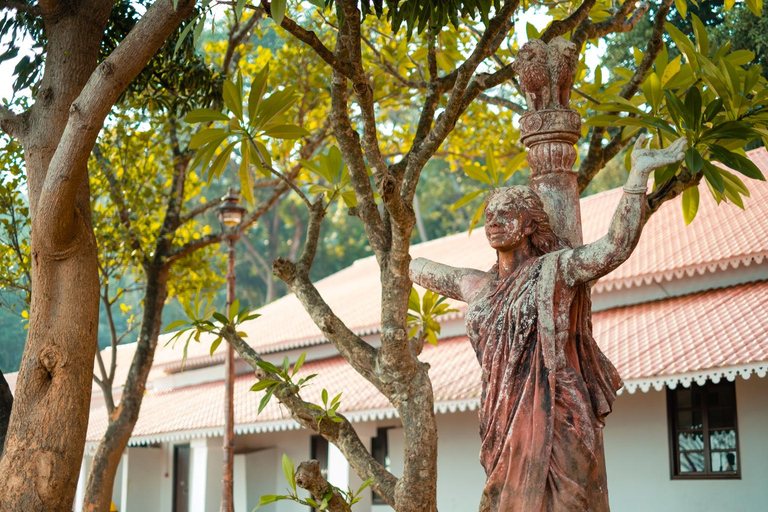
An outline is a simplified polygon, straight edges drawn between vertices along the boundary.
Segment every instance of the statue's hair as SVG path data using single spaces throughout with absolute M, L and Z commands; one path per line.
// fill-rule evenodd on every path
M 497 189 L 490 193 L 486 202 L 486 208 L 491 199 L 501 195 L 515 210 L 522 221 L 521 225 L 524 229 L 533 224 L 534 229 L 530 235 L 530 242 L 535 251 L 539 256 L 568 247 L 568 244 L 556 236 L 551 226 L 549 218 L 539 197 L 529 186 L 511 186 Z

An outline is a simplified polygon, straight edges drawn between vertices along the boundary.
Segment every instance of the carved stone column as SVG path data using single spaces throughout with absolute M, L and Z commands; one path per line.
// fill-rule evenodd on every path
M 577 46 L 559 36 L 546 44 L 539 40 L 531 40 L 520 49 L 515 65 L 519 78 L 520 88 L 526 99 L 529 112 L 522 116 L 520 124 L 521 141 L 529 148 L 528 160 L 531 170 L 531 187 L 541 198 L 555 233 L 574 247 L 582 245 L 582 236 L 577 176 L 573 169 L 577 154 L 574 145 L 581 136 L 581 120 L 577 112 L 569 107 L 570 91 L 578 59 Z
M 581 120 L 577 112 L 571 109 L 563 110 L 547 110 L 527 113 L 520 121 L 521 140 L 529 149 L 528 160 L 531 170 L 530 184 L 532 188 L 541 198 L 555 233 L 574 247 L 582 245 L 582 235 L 577 174 L 573 169 L 577 154 L 574 145 L 581 136 L 580 126 Z

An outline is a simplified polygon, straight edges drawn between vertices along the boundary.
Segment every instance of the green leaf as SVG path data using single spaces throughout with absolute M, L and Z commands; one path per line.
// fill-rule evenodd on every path
M 670 22 L 666 22 L 665 25 L 666 30 L 675 42 L 678 48 L 686 57 L 687 62 L 691 63 L 696 69 L 698 65 L 696 50 L 690 39 Z
M 324 388 L 321 393 L 321 397 L 324 404 L 324 405 L 327 404 L 328 400 L 328 393 L 327 389 Z
M 279 368 L 273 364 L 262 360 L 263 361 L 258 361 L 257 364 L 260 368 L 268 372 L 273 373 L 277 373 L 279 372 Z
M 694 132 L 698 132 L 701 125 L 701 118 L 702 100 L 700 91 L 697 87 L 693 87 L 686 95 L 685 100 L 685 107 L 690 116 L 692 123 L 690 127 Z
M 691 173 L 697 173 L 701 171 L 704 163 L 704 161 L 700 153 L 694 147 L 688 148 L 685 152 L 685 159 L 686 165 Z
M 275 23 L 280 26 L 284 18 L 286 10 L 287 0 L 272 0 L 270 8 L 271 10 L 271 16 Z
M 262 101 L 258 109 L 257 116 L 257 122 L 253 125 L 258 128 L 262 128 L 273 119 L 280 115 L 293 105 L 298 98 L 293 89 L 289 87 L 281 91 L 274 92 L 269 97 Z
M 481 203 L 475 212 L 470 222 L 469 232 L 470 234 L 474 227 L 479 221 L 483 215 L 485 210 L 485 203 Z
M 174 56 L 177 54 L 183 43 L 195 26 L 200 21 L 195 17 L 189 21 L 182 31 L 178 38 L 174 47 Z M 176 5 L 177 0 L 174 0 L 174 10 Z
M 241 184 L 241 190 L 244 198 L 251 204 L 255 204 L 255 200 L 253 190 L 254 184 L 252 175 L 250 171 L 250 152 L 249 150 L 250 144 L 244 142 L 241 146 L 241 163 L 239 169 L 239 176 Z
M 408 309 L 416 312 L 420 314 L 421 313 L 420 300 L 418 293 L 414 287 L 412 287 L 410 293 L 408 303 Z
M 694 220 L 697 213 L 699 204 L 699 192 L 698 187 L 695 185 L 684 190 L 682 200 L 683 216 L 687 226 Z
M 250 391 L 254 391 L 254 392 L 263 390 L 269 388 L 269 387 L 279 383 L 279 381 L 272 379 L 264 379 L 266 380 L 261 380 L 257 382 L 251 386 Z
M 528 40 L 537 39 L 538 39 L 540 35 L 538 31 L 534 25 L 529 22 L 528 22 L 526 26 L 526 33 Z
M 290 124 L 282 124 L 278 125 L 272 126 L 263 132 L 265 136 L 281 139 L 296 139 L 307 136 L 311 133 L 305 129 L 299 126 Z
M 747 158 L 737 153 L 731 151 L 719 145 L 709 144 L 709 148 L 714 158 L 734 170 L 748 177 L 762 181 L 766 180 L 759 168 L 751 161 Z
M 228 318 L 224 315 L 218 312 L 214 312 L 212 316 L 214 316 L 212 317 L 221 323 L 224 324 L 230 323 L 229 322 Z
M 242 100 L 237 86 L 230 80 L 225 80 L 223 87 L 223 98 L 227 107 L 235 116 L 235 117 L 241 121 L 243 120 Z
M 277 386 L 274 386 L 270 388 L 260 402 L 258 410 L 257 415 L 260 414 L 267 405 L 273 394 Z
M 758 17 L 762 16 L 763 4 L 763 0 L 746 0 L 747 6 L 754 15 Z
M 695 35 L 696 43 L 696 47 L 699 52 L 704 55 L 709 55 L 709 40 L 706 29 L 701 21 L 698 16 L 692 13 L 692 23 Z
M 235 8 L 235 16 L 236 20 L 240 20 L 242 18 L 242 14 L 246 1 L 247 0 L 237 0 L 237 2 Z
M 296 485 L 294 465 L 293 461 L 285 454 L 283 454 L 282 459 L 282 466 L 284 477 L 286 482 L 290 484 L 290 488 L 296 493 Z
M 230 159 L 232 151 L 239 141 L 235 141 L 226 146 L 215 158 L 208 172 L 208 184 L 215 178 L 220 177 Z
M 222 341 L 222 337 L 217 337 L 212 344 L 210 350 L 210 355 L 212 356 L 221 343 Z
M 720 169 L 714 165 L 707 161 L 702 161 L 704 174 L 706 179 L 709 184 L 719 192 L 722 193 L 725 191 L 725 187 L 723 178 L 720 173 Z
M 254 77 L 251 84 L 251 89 L 249 94 L 248 107 L 249 125 L 253 126 L 256 119 L 258 109 L 260 105 L 268 83 L 269 67 L 268 62 L 263 69 L 258 73 Z
M 197 149 L 209 143 L 214 143 L 217 147 L 230 133 L 226 128 L 207 128 L 196 133 L 190 138 L 189 149 Z
M 683 20 L 686 19 L 687 13 L 687 0 L 675 0 L 675 5 L 680 15 Z
M 263 506 L 277 501 L 289 499 L 289 498 L 285 496 L 271 495 L 265 495 L 261 496 L 259 504 L 255 507 L 254 511 Z
M 717 98 L 717 99 L 709 103 L 706 108 L 703 116 L 704 122 L 711 122 L 720 111 L 723 105 L 723 101 L 722 98 Z
M 173 322 L 172 322 L 166 327 L 165 331 L 167 332 L 172 331 L 188 324 L 188 320 L 177 320 Z
M 234 323 L 235 316 L 236 316 L 238 311 L 239 311 L 240 304 L 239 299 L 235 299 L 230 305 L 228 309 L 227 316 L 230 323 Z
M 650 72 L 647 77 L 643 85 L 643 92 L 654 113 L 658 110 L 662 95 L 661 82 L 658 75 L 654 72 Z
M 298 358 L 293 368 L 292 375 L 296 375 L 297 373 L 303 365 L 305 361 L 306 356 L 306 352 L 302 352 L 302 353 Z

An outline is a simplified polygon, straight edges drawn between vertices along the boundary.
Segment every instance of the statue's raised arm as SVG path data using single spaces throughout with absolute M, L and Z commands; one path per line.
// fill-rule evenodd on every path
M 564 256 L 564 277 L 567 283 L 572 286 L 594 280 L 607 274 L 616 268 L 630 256 L 640 237 L 644 223 L 647 184 L 650 173 L 656 169 L 679 162 L 684 158 L 684 152 L 687 142 L 684 136 L 666 148 L 655 150 L 644 148 L 645 136 L 640 134 L 635 144 L 631 158 L 631 167 L 628 179 L 623 188 L 624 193 L 614 214 L 607 234 L 595 242 L 577 248 Z

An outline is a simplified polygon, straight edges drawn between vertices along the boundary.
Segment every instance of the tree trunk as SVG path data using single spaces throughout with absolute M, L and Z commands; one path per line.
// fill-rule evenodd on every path
M 146 386 L 147 377 L 152 365 L 155 350 L 162 323 L 162 314 L 168 291 L 167 282 L 169 271 L 165 265 L 155 263 L 147 274 L 147 285 L 144 296 L 144 308 L 137 347 L 133 358 L 120 403 L 110 420 L 107 429 L 98 446 L 88 477 L 85 494 L 83 510 L 89 512 L 108 512 L 110 508 L 114 480 L 120 459 L 126 447 L 138 417 Z
M 94 353 L 97 339 L 99 283 L 97 269 L 97 250 L 90 221 L 90 203 L 86 180 L 79 195 L 73 236 L 68 246 L 57 247 L 44 237 L 46 230 L 41 227 L 41 222 L 32 222 L 32 286 L 35 291 L 31 301 L 29 330 L 19 375 L 15 401 L 7 436 L 4 456 L 0 464 L 0 493 L 3 510 L 46 511 L 71 510 L 87 429 Z
M 5 444 L 5 452 L 0 464 L 0 509 L 12 511 L 71 511 L 82 457 L 90 404 L 91 380 L 97 337 L 99 294 L 97 247 L 92 233 L 88 176 L 85 163 L 62 161 L 69 183 L 49 178 L 49 167 L 68 121 L 70 108 L 96 67 L 101 37 L 111 9 L 111 3 L 86 0 L 75 4 L 40 3 L 48 40 L 45 70 L 34 105 L 24 116 L 22 130 L 16 134 L 24 148 L 31 210 L 31 252 L 32 256 L 30 322 Z M 63 189 L 67 194 L 56 194 Z

